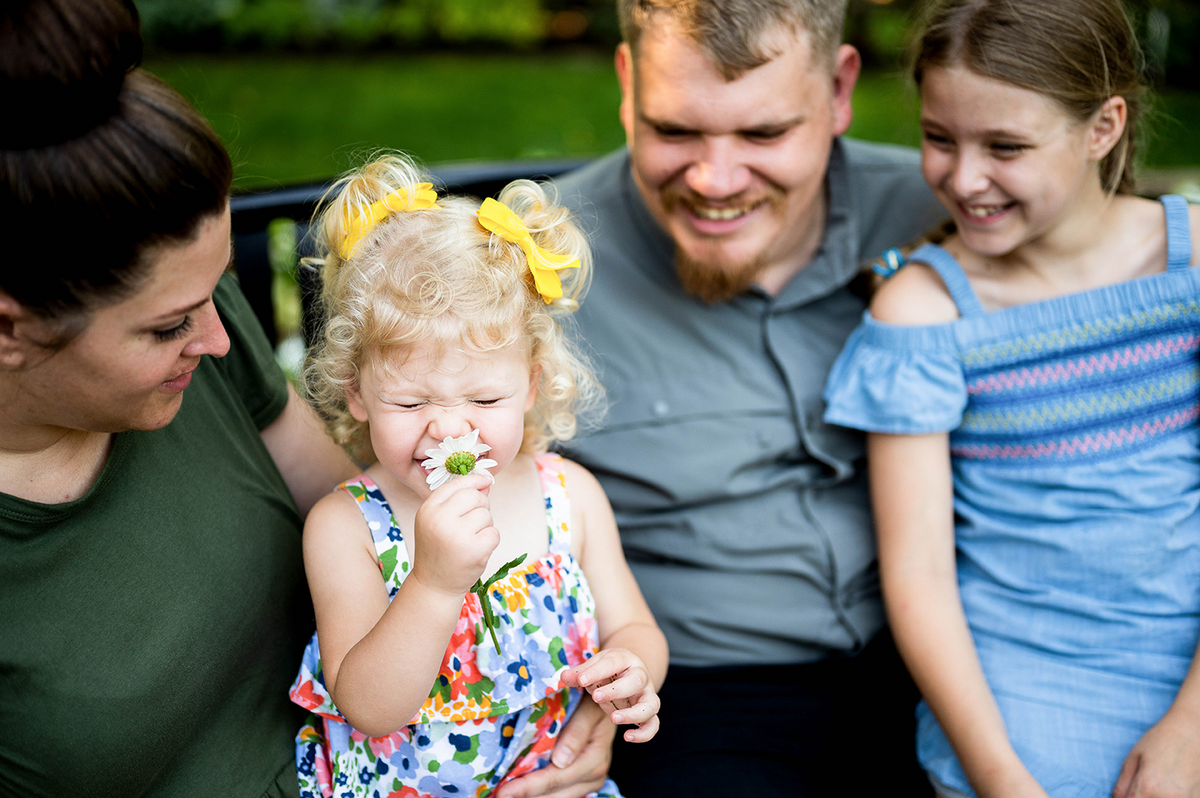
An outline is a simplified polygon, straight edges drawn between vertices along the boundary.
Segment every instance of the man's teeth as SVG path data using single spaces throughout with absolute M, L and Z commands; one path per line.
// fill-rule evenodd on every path
M 694 206 L 692 210 L 695 215 L 705 220 L 720 221 L 726 221 L 738 218 L 747 212 L 747 208 L 717 208 Z
M 966 211 L 971 217 L 982 218 L 1001 212 L 1006 206 L 1004 205 L 995 205 L 991 206 L 972 206 L 966 207 Z

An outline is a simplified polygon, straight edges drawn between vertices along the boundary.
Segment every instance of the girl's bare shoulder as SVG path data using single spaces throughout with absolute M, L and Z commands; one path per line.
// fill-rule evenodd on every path
M 905 265 L 883 284 L 875 294 L 870 305 L 871 314 L 876 320 L 894 325 L 915 326 L 952 322 L 961 314 L 941 278 L 931 266 L 916 260 Z

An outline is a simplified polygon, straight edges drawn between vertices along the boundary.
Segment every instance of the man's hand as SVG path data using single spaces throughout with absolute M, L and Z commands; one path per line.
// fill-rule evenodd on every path
M 1114 798 L 1200 798 L 1200 720 L 1174 707 L 1145 733 L 1126 758 L 1113 792 Z
M 562 730 L 551 755 L 552 765 L 524 775 L 502 785 L 495 794 L 497 798 L 580 798 L 599 789 L 605 781 L 611 758 L 611 749 L 616 727 L 607 721 L 604 711 L 585 694 L 579 707 Z

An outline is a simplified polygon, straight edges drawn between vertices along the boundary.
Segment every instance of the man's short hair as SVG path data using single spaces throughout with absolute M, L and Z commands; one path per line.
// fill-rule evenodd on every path
M 836 51 L 841 42 L 848 0 L 617 0 L 618 15 L 623 38 L 635 53 L 641 33 L 651 25 L 669 23 L 697 43 L 727 80 L 734 80 L 746 72 L 768 62 L 778 55 L 763 45 L 767 34 L 780 27 L 795 32 L 808 32 L 814 62 L 832 65 Z

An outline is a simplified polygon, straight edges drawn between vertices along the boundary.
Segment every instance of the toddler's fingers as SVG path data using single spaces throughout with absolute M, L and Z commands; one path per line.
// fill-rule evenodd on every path
M 641 693 L 649 684 L 648 674 L 638 669 L 629 669 L 607 683 L 598 685 L 591 690 L 592 698 L 598 703 L 607 701 L 618 702 L 622 699 L 626 699 L 634 697 Z
M 654 715 L 645 722 L 638 726 L 626 729 L 623 733 L 623 739 L 632 743 L 641 743 L 646 742 L 653 738 L 658 731 L 660 723 L 657 715 Z
M 621 652 L 609 650 L 601 652 L 580 665 L 576 666 L 572 669 L 578 681 L 578 686 L 590 689 L 614 678 L 628 668 L 633 663 L 629 658 L 621 656 Z
M 436 503 L 445 503 L 461 493 L 474 493 L 476 499 L 487 501 L 487 490 L 492 484 L 490 480 L 485 477 L 473 474 L 452 479 L 431 492 L 426 501 Z
M 481 491 L 470 489 L 461 489 L 443 498 L 442 505 L 448 512 L 461 516 L 474 509 L 481 508 L 490 511 L 490 501 Z
M 660 706 L 659 699 L 655 693 L 649 691 L 633 700 L 628 707 L 618 709 L 610 714 L 610 719 L 614 724 L 623 725 L 640 725 L 646 722 L 652 717 L 656 716 Z

